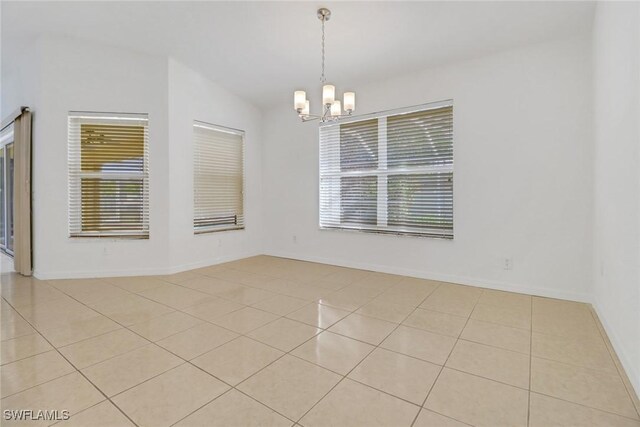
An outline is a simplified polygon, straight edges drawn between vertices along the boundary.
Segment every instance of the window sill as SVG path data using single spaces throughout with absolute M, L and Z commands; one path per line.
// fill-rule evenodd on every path
M 194 235 L 199 235 L 208 234 L 227 231 L 236 231 L 243 230 L 246 228 L 243 226 L 239 226 L 237 227 L 228 227 L 222 228 L 208 229 L 194 230 Z
M 320 226 L 319 231 L 330 231 L 371 234 L 375 234 L 399 237 L 430 238 L 434 239 L 451 241 L 455 239 L 453 235 L 445 235 L 436 233 L 422 232 L 407 232 L 392 230 L 385 230 L 363 229 L 348 227 L 332 227 Z
M 125 235 L 119 234 L 102 235 L 82 234 L 72 234 L 68 236 L 71 239 L 77 239 L 81 240 L 88 239 L 102 239 L 125 240 L 149 240 L 149 235 L 135 235 L 123 234 Z

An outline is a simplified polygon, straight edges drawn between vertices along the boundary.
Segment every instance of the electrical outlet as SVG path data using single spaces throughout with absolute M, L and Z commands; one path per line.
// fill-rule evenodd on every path
M 503 269 L 506 270 L 512 270 L 513 268 L 513 259 L 511 258 L 504 258 L 503 261 Z

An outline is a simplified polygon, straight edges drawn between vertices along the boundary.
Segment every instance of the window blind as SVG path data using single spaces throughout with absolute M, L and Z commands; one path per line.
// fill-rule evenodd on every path
M 244 190 L 244 132 L 196 121 L 193 126 L 194 138 L 194 232 L 199 233 L 244 228 L 243 194 Z
M 404 109 L 384 112 L 338 122 L 322 124 L 320 130 L 320 227 L 328 229 L 350 229 L 363 231 L 453 238 L 453 106 L 451 100 Z
M 71 112 L 68 119 L 69 204 L 69 232 L 71 237 L 116 237 L 149 238 L 149 189 L 148 166 L 148 116 L 144 114 L 136 114 Z

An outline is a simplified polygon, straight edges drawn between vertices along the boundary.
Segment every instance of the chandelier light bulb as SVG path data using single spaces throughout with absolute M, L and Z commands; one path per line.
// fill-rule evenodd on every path
M 353 92 L 345 92 L 344 95 L 344 103 L 343 101 L 344 106 L 344 110 L 349 114 L 355 110 L 355 93 Z
M 304 91 L 295 91 L 294 94 L 294 109 L 299 112 L 305 108 L 306 98 L 306 92 Z
M 341 102 L 338 100 L 337 100 L 332 103 L 330 112 L 331 116 L 340 116 L 342 111 L 341 108 Z
M 305 103 L 305 105 L 300 114 L 306 116 L 308 116 L 310 112 L 310 105 L 309 100 L 306 100 Z
M 335 86 L 328 84 L 323 86 L 323 104 L 327 105 L 331 105 L 334 103 L 335 99 Z

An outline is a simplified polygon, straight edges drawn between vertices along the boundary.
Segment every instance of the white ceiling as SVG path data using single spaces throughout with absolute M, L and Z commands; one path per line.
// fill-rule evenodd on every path
M 594 4 L 590 2 L 334 2 L 185 2 L 150 1 L 146 2 L 2 2 L 2 41 L 3 55 L 43 33 L 73 36 L 150 53 L 171 56 L 192 67 L 253 103 L 263 105 L 296 88 L 313 88 L 319 82 L 320 64 L 320 23 L 315 16 L 318 6 L 329 7 L 334 14 L 327 24 L 327 79 L 356 90 L 359 83 L 385 78 L 433 65 L 479 56 L 520 45 L 589 32 L 592 24 Z

